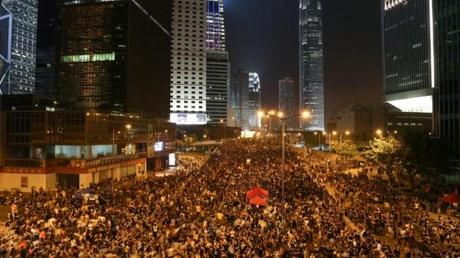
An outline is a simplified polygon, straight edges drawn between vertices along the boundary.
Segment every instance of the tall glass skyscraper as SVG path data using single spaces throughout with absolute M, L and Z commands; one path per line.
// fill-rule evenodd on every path
M 252 72 L 249 73 L 248 96 L 248 124 L 250 129 L 260 127 L 260 119 L 258 115 L 259 110 L 260 112 L 261 106 L 261 84 L 260 79 L 258 73 Z
M 453 158 L 460 159 L 460 63 L 460 7 L 460 0 L 437 0 L 437 19 L 438 59 L 438 89 L 437 99 L 435 107 L 435 115 L 438 123 L 436 127 L 439 129 L 438 135 L 447 143 L 452 153 Z
M 37 28 L 38 6 L 37 0 L 3 0 L 3 6 L 11 12 L 13 18 L 11 64 L 10 71 L 5 81 L 8 85 L 5 92 L 2 94 L 32 94 L 35 88 L 35 73 Z
M 226 51 L 225 23 L 224 20 L 224 0 L 207 0 L 207 49 L 210 50 L 222 51 Z
M 12 15 L 10 11 L 0 4 L 0 95 L 9 93 L 9 86 L 8 82 L 11 62 L 12 32 Z
M 322 6 L 320 0 L 300 0 L 299 13 L 299 66 L 300 76 L 299 80 L 300 92 L 300 110 L 309 110 L 312 114 L 312 118 L 301 123 L 301 128 L 313 131 L 324 131 L 325 127 L 324 120 L 324 78 L 323 45 L 323 39 Z
M 170 56 L 171 2 L 167 0 L 120 0 L 116 1 L 72 0 L 61 0 L 61 5 L 59 9 L 58 24 L 59 29 L 57 53 L 58 57 L 56 91 L 60 102 L 68 108 L 88 110 L 104 110 L 139 113 L 144 115 L 167 119 L 170 111 Z
M 433 108 L 432 103 L 432 89 L 435 88 L 435 55 L 433 2 L 436 0 L 382 0 L 383 10 L 382 21 L 384 60 L 384 89 L 386 101 L 405 112 L 418 112 L 431 113 Z
M 224 12 L 224 4 L 223 0 L 207 0 L 207 22 L 206 57 L 206 111 L 208 116 L 207 123 L 215 125 L 227 125 L 228 117 L 228 107 L 229 75 L 230 71 L 229 56 L 226 50 Z

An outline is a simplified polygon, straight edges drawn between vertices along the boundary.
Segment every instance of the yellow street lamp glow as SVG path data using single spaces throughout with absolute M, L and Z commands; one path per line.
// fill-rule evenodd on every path
M 301 133 L 296 134 L 299 136 L 301 136 Z
M 381 129 L 377 129 L 379 130 L 376 130 L 376 134 L 380 136 L 384 133 L 383 132 Z
M 282 112 L 278 112 L 278 116 L 279 118 L 283 118 L 284 117 L 284 113 Z
M 262 111 L 258 111 L 258 116 L 260 117 L 262 117 L 266 114 Z
M 131 124 L 127 124 L 125 125 L 126 129 L 130 130 L 132 127 L 132 125 Z
M 350 135 L 350 131 L 346 131 L 345 134 L 346 135 L 348 135 L 346 136 Z
M 306 119 L 311 117 L 311 113 L 309 111 L 305 111 L 303 112 L 302 113 L 302 118 Z
M 394 134 L 398 134 L 398 131 L 396 130 L 395 129 Z
M 319 132 L 314 132 L 314 135 L 317 135 L 318 133 Z
M 334 136 L 338 134 L 336 133 L 338 132 L 334 131 L 332 133 Z
M 274 110 L 270 110 L 268 113 L 268 115 L 274 115 L 276 112 Z
M 202 136 L 204 137 L 202 138 L 205 138 L 206 140 L 207 136 L 206 134 Z
M 321 134 L 326 135 L 327 135 L 327 131 L 326 133 L 325 131 Z

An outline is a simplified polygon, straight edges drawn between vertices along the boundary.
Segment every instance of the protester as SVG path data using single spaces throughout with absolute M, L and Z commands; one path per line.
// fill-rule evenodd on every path
M 346 167 L 344 160 L 328 160 L 323 156 L 313 154 L 303 159 L 290 149 L 286 154 L 285 176 L 280 175 L 281 149 L 276 139 L 240 140 L 228 141 L 201 165 L 191 161 L 187 167 L 169 176 L 137 179 L 130 176 L 119 181 L 108 180 L 83 190 L 34 191 L 30 196 L 17 195 L 4 201 L 9 205 L 15 204 L 19 212 L 8 223 L 13 232 L 0 239 L 0 257 L 174 257 L 263 257 L 267 256 L 302 257 L 397 257 L 405 251 L 389 244 L 379 234 L 392 228 L 401 244 L 409 248 L 406 253 L 423 256 L 427 254 L 445 257 L 459 257 L 459 222 L 448 220 L 434 221 L 428 218 L 424 205 L 420 206 L 420 216 L 405 219 L 400 207 L 410 204 L 410 199 L 400 198 L 395 190 L 382 183 L 363 178 L 353 179 L 334 170 Z M 260 186 L 269 191 L 270 198 L 266 207 L 249 206 L 245 197 L 246 192 L 256 186 Z M 372 205 L 373 197 L 390 204 L 390 210 Z M 331 185 L 336 187 L 337 194 L 332 196 L 329 189 Z M 417 244 L 425 240 L 425 247 L 420 249 Z M 351 207 L 346 205 L 350 198 L 355 200 Z M 284 197 L 281 190 L 283 182 L 285 191 Z

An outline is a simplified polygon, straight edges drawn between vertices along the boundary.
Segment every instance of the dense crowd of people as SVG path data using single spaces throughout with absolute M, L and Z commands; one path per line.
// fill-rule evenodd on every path
M 13 194 L 4 200 L 7 205 L 17 205 L 18 214 L 10 214 L 8 224 L 12 231 L 0 239 L 0 257 L 222 257 L 263 257 L 267 256 L 300 257 L 398 257 L 402 255 L 446 257 L 459 257 L 459 224 L 455 220 L 430 220 L 424 203 L 418 206 L 418 215 L 405 220 L 401 209 L 402 205 L 409 205 L 413 200 L 401 197 L 395 189 L 391 189 L 387 184 L 364 177 L 354 179 L 337 171 L 346 165 L 346 160 L 329 160 L 323 156 L 312 154 L 304 158 L 290 150 L 286 153 L 285 177 L 280 174 L 280 147 L 276 140 L 238 140 L 228 141 L 208 158 L 202 166 L 192 164 L 168 177 L 126 178 L 119 181 L 108 180 L 86 189 L 79 190 L 35 191 L 30 195 Z M 270 198 L 266 207 L 250 206 L 245 197 L 246 192 L 257 185 L 269 190 Z M 394 232 L 398 243 L 393 245 L 387 240 L 391 237 L 383 232 Z M 340 194 L 334 195 L 327 190 L 332 184 Z M 390 206 L 373 201 L 376 196 Z M 347 200 L 353 201 L 353 205 L 346 205 Z M 282 183 L 285 190 L 282 195 Z

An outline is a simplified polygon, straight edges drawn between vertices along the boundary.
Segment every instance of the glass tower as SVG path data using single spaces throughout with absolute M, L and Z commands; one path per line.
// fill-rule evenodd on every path
M 94 110 L 106 110 L 124 112 L 141 113 L 146 116 L 169 119 L 170 91 L 170 44 L 171 4 L 169 0 L 119 0 L 115 1 L 91 0 L 64 0 L 59 11 L 58 25 L 59 29 L 57 53 L 58 58 L 56 92 L 62 105 L 73 109 Z
M 386 0 L 381 3 L 383 3 L 383 13 L 382 17 L 384 54 L 384 89 L 386 101 L 405 112 L 417 112 L 432 113 L 432 90 L 435 86 L 435 62 L 434 29 L 433 0 Z
M 453 158 L 460 159 L 460 94 L 459 96 L 460 89 L 460 36 L 459 32 L 460 28 L 460 0 L 437 0 L 437 14 L 438 64 L 438 84 L 437 105 L 435 105 L 435 117 L 438 117 L 437 126 L 440 131 L 438 133 L 442 140 L 446 142 L 450 148 Z
M 227 125 L 228 121 L 228 102 L 229 80 L 230 67 L 229 60 L 229 56 L 226 50 L 224 12 L 224 4 L 223 0 L 208 0 L 207 5 L 207 22 L 206 57 L 206 111 L 208 116 L 207 123 L 215 125 Z
M 261 108 L 261 86 L 260 79 L 258 74 L 254 72 L 250 72 L 249 74 L 248 95 L 248 120 L 249 128 L 252 129 L 260 126 L 260 120 L 258 114 L 258 112 Z
M 0 4 L 0 95 L 9 93 L 9 84 L 8 86 L 9 73 L 11 62 L 12 26 L 12 14 L 4 6 Z
M 2 94 L 33 94 L 35 87 L 35 73 L 36 51 L 36 41 L 38 9 L 38 5 L 37 0 L 3 0 L 3 6 L 11 12 L 13 18 L 11 64 L 9 75 L 5 79 L 8 85 L 7 92 Z
M 296 92 L 295 81 L 291 78 L 287 77 L 279 81 L 279 102 L 278 100 L 279 107 L 279 111 L 283 112 L 286 117 L 295 116 L 298 111 L 297 105 L 295 99 L 295 90 Z M 287 128 L 296 128 L 296 122 L 291 120 L 286 122 Z
M 324 88 L 323 37 L 322 8 L 320 0 L 300 0 L 299 13 L 299 66 L 300 76 L 299 80 L 300 92 L 300 110 L 309 110 L 312 114 L 312 118 L 308 121 L 302 122 L 301 127 L 304 129 L 314 131 L 324 131 Z

